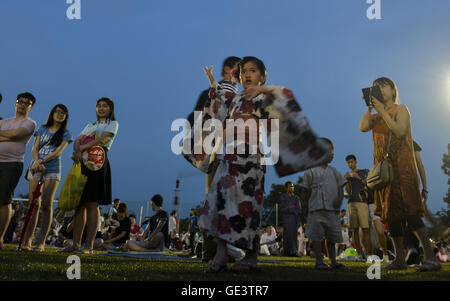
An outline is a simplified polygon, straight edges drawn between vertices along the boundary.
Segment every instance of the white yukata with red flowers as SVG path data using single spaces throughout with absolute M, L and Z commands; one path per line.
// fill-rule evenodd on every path
M 249 152 L 251 138 L 247 136 L 247 140 L 239 140 L 239 135 L 234 135 L 234 154 L 205 154 L 193 154 L 194 142 L 194 137 L 186 137 L 190 142 L 190 153 L 184 152 L 184 156 L 192 165 L 206 173 L 211 172 L 212 156 L 216 155 L 220 161 L 205 201 L 198 225 L 210 236 L 217 237 L 239 248 L 252 251 L 258 251 L 260 243 L 259 231 L 264 193 L 264 176 L 266 168 L 261 161 L 265 156 L 258 151 L 255 155 Z M 205 104 L 203 122 L 210 118 L 220 119 L 225 129 L 227 119 L 255 120 L 258 126 L 256 146 L 262 139 L 258 121 L 262 119 L 267 119 L 267 134 L 275 130 L 279 130 L 279 158 L 275 166 L 277 173 L 280 177 L 289 175 L 322 164 L 328 160 L 330 154 L 327 145 L 322 141 L 317 139 L 301 109 L 290 90 L 279 86 L 269 86 L 273 91 L 273 98 L 269 100 L 262 94 L 251 100 L 244 99 L 241 95 L 224 90 L 217 82 L 210 90 L 211 101 Z M 270 119 L 279 119 L 279 129 L 270 128 Z M 241 146 L 245 146 L 246 153 L 240 154 L 237 150 Z M 202 132 L 203 138 L 211 132 Z M 216 144 L 224 142 L 216 140 Z

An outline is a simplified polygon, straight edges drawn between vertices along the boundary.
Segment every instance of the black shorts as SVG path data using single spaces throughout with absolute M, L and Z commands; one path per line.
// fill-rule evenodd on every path
M 14 191 L 20 179 L 21 175 L 23 171 L 23 166 L 24 166 L 23 162 L 0 162 L 0 205 L 7 205 L 12 203 L 12 199 L 14 194 Z

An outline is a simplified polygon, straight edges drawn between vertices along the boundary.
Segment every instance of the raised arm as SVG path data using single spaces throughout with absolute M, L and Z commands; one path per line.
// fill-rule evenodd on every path
M 408 110 L 406 106 L 402 105 L 399 106 L 396 121 L 391 117 L 384 108 L 384 105 L 377 100 L 378 99 L 373 98 L 374 106 L 377 111 L 386 123 L 389 128 L 397 138 L 403 138 L 406 134 L 408 130 L 410 123 L 410 115 Z
M 363 132 L 367 132 L 371 130 L 373 126 L 372 115 L 371 113 L 372 107 L 368 107 L 368 108 L 362 117 L 360 121 L 360 131 Z
M 94 146 L 103 146 L 113 138 L 114 134 L 109 132 L 104 132 L 101 137 L 99 137 L 92 141 L 86 144 L 79 146 L 80 152 L 82 152 L 89 149 Z
M 428 197 L 427 182 L 425 169 L 422 161 L 421 156 L 419 151 L 416 151 L 415 153 L 416 163 L 417 161 L 417 166 L 419 173 L 420 178 L 422 183 L 422 198 L 425 203 Z

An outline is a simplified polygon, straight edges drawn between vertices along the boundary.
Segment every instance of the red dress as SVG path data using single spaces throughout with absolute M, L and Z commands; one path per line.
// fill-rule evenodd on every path
M 418 174 L 413 147 L 413 143 L 411 127 L 411 122 L 407 129 L 406 135 L 401 139 L 392 134 L 389 156 L 394 172 L 394 178 L 392 183 L 384 189 L 375 191 L 375 215 L 380 216 L 383 221 L 389 223 L 396 222 L 409 216 L 423 215 L 424 209 L 421 197 Z M 386 154 L 389 135 L 389 129 L 386 123 L 379 114 L 372 115 L 373 126 L 372 131 L 373 135 L 374 155 L 374 164 L 380 162 Z M 399 105 L 395 104 L 387 110 L 388 114 L 396 121 Z

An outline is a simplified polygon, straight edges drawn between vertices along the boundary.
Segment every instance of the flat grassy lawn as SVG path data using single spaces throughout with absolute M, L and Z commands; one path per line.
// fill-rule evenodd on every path
M 314 271 L 314 260 L 308 257 L 296 258 L 265 256 L 260 257 L 261 260 L 276 260 L 284 263 L 260 263 L 262 271 L 248 274 L 228 272 L 217 274 L 204 274 L 206 264 L 195 260 L 177 260 L 145 259 L 84 255 L 79 255 L 81 262 L 81 280 L 106 280 L 125 281 L 129 280 L 138 281 L 144 280 L 149 281 L 179 281 L 196 280 L 207 281 L 211 280 L 220 281 L 224 280 L 243 281 L 263 280 L 268 281 L 328 281 L 332 280 L 347 281 L 360 281 L 367 280 L 366 272 L 369 265 L 361 262 L 342 262 L 352 269 L 349 271 Z M 57 253 L 56 250 L 47 250 L 42 253 L 16 251 L 17 245 L 6 245 L 5 249 L 0 251 L 0 280 L 67 280 L 66 272 L 70 265 L 65 262 L 70 254 Z M 446 263 L 441 270 L 437 272 L 419 273 L 413 268 L 403 271 L 381 271 L 381 280 L 434 281 L 450 281 L 450 263 Z

